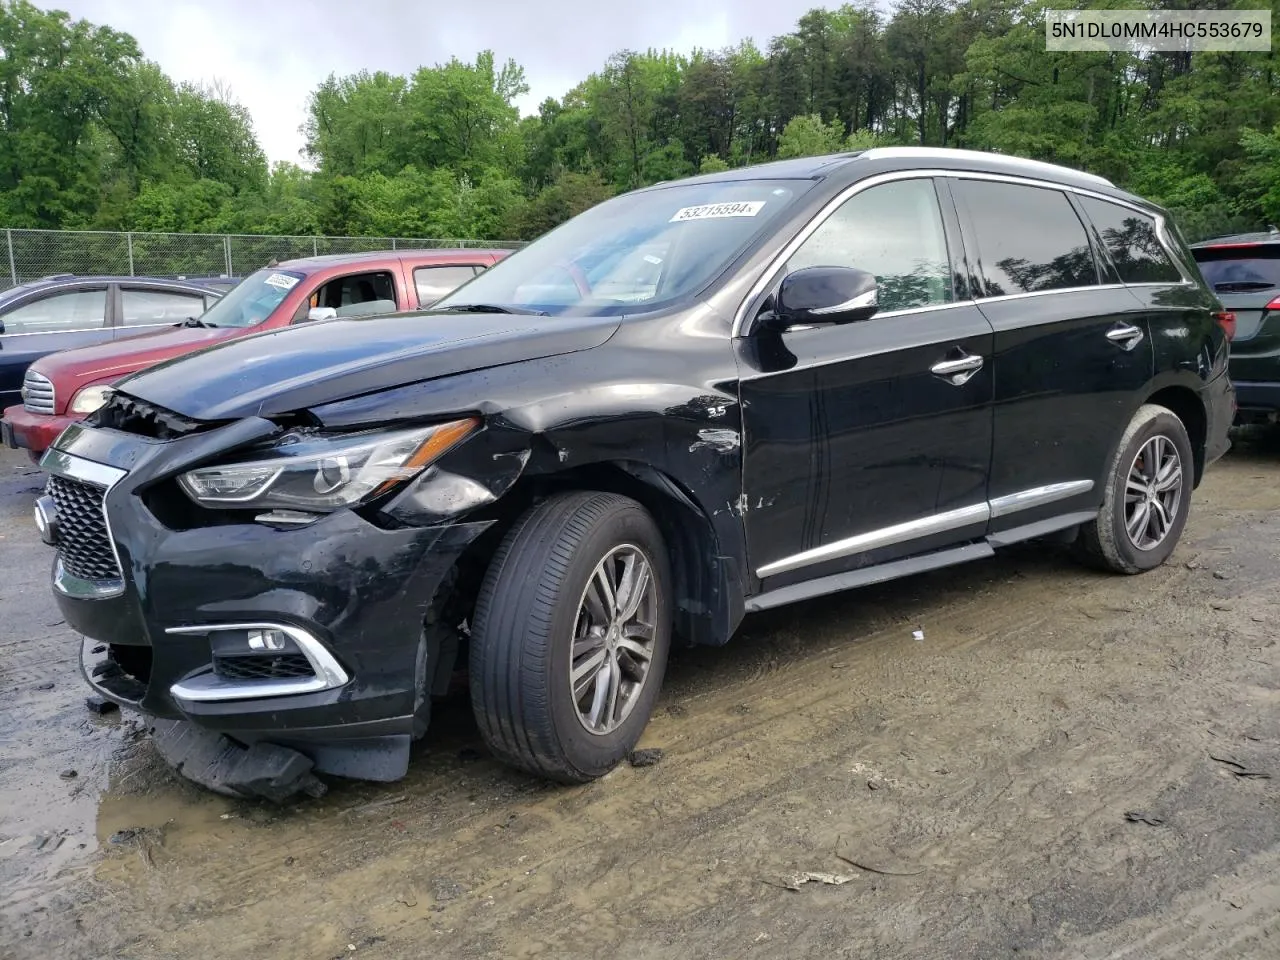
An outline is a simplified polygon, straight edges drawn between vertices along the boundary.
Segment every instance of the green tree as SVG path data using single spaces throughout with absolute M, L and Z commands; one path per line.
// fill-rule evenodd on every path
M 815 156 L 838 152 L 843 149 L 846 134 L 843 123 L 837 119 L 825 124 L 819 114 L 809 114 L 791 118 L 780 136 L 777 155 L 781 158 Z

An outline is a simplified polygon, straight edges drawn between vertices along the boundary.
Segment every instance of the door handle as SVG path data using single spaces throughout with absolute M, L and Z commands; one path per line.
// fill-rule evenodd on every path
M 1144 338 L 1144 333 L 1138 327 L 1131 325 L 1121 325 L 1112 328 L 1105 334 L 1108 340 L 1127 351 L 1132 351 Z
M 930 368 L 931 373 L 956 386 L 961 386 L 974 376 L 983 366 L 984 362 L 983 357 L 976 355 L 966 355 L 956 359 L 939 361 Z

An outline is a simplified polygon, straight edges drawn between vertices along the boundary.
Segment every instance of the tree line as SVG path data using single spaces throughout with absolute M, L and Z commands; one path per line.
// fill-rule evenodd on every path
M 126 33 L 17 0 L 0 0 L 0 226 L 212 232 L 522 239 L 533 237 L 614 193 L 655 182 L 775 159 L 883 145 L 919 144 L 999 151 L 1089 169 L 1169 207 L 1187 234 L 1197 237 L 1280 222 L 1280 77 L 1273 53 L 1046 53 L 1043 0 L 900 0 L 887 12 L 868 1 L 807 12 L 792 31 L 760 47 L 750 39 L 724 51 L 620 51 L 569 92 L 522 118 L 514 103 L 529 90 L 523 68 L 488 51 L 400 76 L 370 71 L 325 80 L 310 96 L 305 127 L 304 163 L 267 163 L 246 110 L 223 88 L 174 84 Z

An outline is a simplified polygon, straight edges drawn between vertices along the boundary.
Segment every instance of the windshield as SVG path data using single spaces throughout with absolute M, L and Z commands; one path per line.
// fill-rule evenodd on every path
M 584 314 L 607 316 L 652 309 L 697 293 L 813 185 L 804 180 L 746 180 L 684 184 L 625 195 L 601 204 L 571 220 L 491 268 L 436 305 L 437 311 L 483 305 L 559 315 Z
M 1198 248 L 1193 253 L 1204 277 L 1218 292 L 1242 292 L 1270 290 L 1280 285 L 1280 245 L 1233 248 L 1227 246 Z
M 266 320 L 280 303 L 305 275 L 297 272 L 275 269 L 263 269 L 247 277 L 204 312 L 199 318 L 203 325 L 242 328 L 256 325 Z

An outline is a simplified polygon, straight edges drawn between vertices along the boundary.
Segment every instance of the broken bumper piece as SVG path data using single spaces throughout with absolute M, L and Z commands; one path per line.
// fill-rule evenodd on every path
M 283 802 L 298 794 L 314 797 L 321 797 L 328 789 L 313 773 L 314 761 L 301 753 L 287 747 L 261 742 L 246 747 L 223 735 L 203 728 L 189 721 L 152 718 L 151 731 L 157 750 L 174 769 L 195 783 L 227 796 Z

